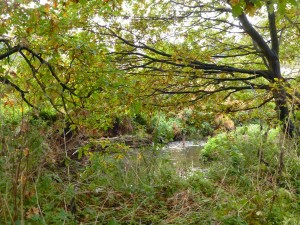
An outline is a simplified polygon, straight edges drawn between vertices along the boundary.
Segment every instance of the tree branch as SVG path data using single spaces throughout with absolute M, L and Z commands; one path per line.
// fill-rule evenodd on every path
M 10 81 L 9 79 L 2 76 L 0 76 L 0 82 L 4 84 L 7 84 L 11 86 L 17 91 L 20 93 L 21 97 L 24 101 L 25 102 L 31 107 L 33 108 L 37 108 L 32 104 L 26 99 L 25 94 L 29 92 L 23 90 L 17 85 Z
M 246 111 L 260 108 L 261 107 L 267 103 L 273 100 L 274 97 L 273 96 L 267 99 L 257 106 L 246 108 L 231 110 L 226 110 L 229 112 L 233 112 Z
M 299 33 L 300 33 L 300 27 L 297 23 L 293 21 L 286 15 L 284 16 L 288 21 L 288 22 L 294 26 L 295 26 Z
M 222 72 L 230 73 L 234 72 L 246 74 L 259 75 L 267 79 L 269 79 L 269 72 L 265 70 L 255 70 L 241 69 L 233 67 L 213 64 L 203 63 L 195 60 L 190 62 L 185 62 L 189 59 L 176 58 L 178 62 L 175 62 L 172 60 L 172 55 L 159 51 L 155 50 L 154 54 L 155 53 L 159 54 L 159 55 L 167 57 L 169 59 L 161 59 L 155 58 L 145 54 L 136 52 L 120 53 L 115 53 L 115 54 L 136 55 L 144 58 L 149 60 L 154 63 L 155 62 L 157 62 L 171 65 L 183 68 L 185 67 L 189 67 L 194 69 L 203 70 L 207 72 L 214 72 L 216 73 L 221 71 Z M 132 44 L 135 47 L 139 48 L 139 46 Z M 147 49 L 153 49 L 151 48 L 147 46 Z M 179 62 L 183 62 L 181 63 L 177 63 Z M 144 44 L 142 47 L 145 46 Z M 127 40 L 126 43 L 128 42 Z M 149 64 L 151 63 L 146 63 Z
M 272 57 L 272 54 L 270 49 L 268 45 L 260 34 L 256 31 L 247 18 L 244 12 L 242 14 L 238 16 L 239 19 L 245 31 L 252 39 L 258 46 L 263 53 L 269 61 Z
M 268 18 L 269 22 L 269 28 L 271 40 L 272 46 L 272 50 L 278 57 L 279 55 L 279 43 L 277 35 L 276 20 L 275 16 L 274 9 L 272 11 L 270 4 L 272 3 L 267 3 Z
M 48 68 L 51 74 L 60 85 L 62 86 L 63 90 L 69 90 L 72 94 L 74 91 L 75 90 L 68 87 L 68 86 L 61 81 L 55 72 L 55 71 L 51 64 L 45 60 L 39 55 L 32 50 L 27 47 L 21 47 L 23 48 L 19 50 L 22 51 L 20 50 L 25 50 L 27 51 L 40 61 L 41 64 L 45 64 Z
M 3 54 L 0 55 L 0 60 L 1 60 L 8 57 L 13 54 L 19 51 L 22 47 L 19 45 L 13 47 L 8 49 L 8 51 Z

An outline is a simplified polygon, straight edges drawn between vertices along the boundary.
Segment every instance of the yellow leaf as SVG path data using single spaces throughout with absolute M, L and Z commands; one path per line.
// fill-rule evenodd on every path
M 31 207 L 27 210 L 26 214 L 26 218 L 28 218 L 28 219 L 35 215 L 39 215 L 39 209 L 36 207 Z
M 13 108 L 15 103 L 14 104 L 14 100 L 10 100 L 12 99 L 8 100 L 4 102 L 4 106 L 8 106 Z
M 50 4 L 46 3 L 48 4 L 45 4 L 45 11 L 47 14 L 50 10 Z
M 230 4 L 233 6 L 237 5 L 239 2 L 239 0 L 230 0 Z
M 58 3 L 57 0 L 54 0 L 53 3 L 53 7 L 56 8 L 57 8 Z
M 255 7 L 252 3 L 248 3 L 247 5 L 246 3 L 245 11 L 248 15 L 252 16 L 250 17 L 254 16 L 255 12 L 256 12 L 256 8 Z
M 26 30 L 27 35 L 28 34 L 32 33 L 33 29 L 32 27 L 28 27 Z
M 29 150 L 30 149 L 27 148 L 23 149 L 23 153 L 26 158 L 29 154 Z
M 24 174 L 23 172 L 20 177 L 19 181 L 22 185 L 26 185 L 25 184 L 27 180 L 27 178 Z

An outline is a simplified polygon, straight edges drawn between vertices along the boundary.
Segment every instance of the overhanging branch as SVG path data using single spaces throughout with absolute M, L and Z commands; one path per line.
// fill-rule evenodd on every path
M 25 96 L 26 92 L 27 93 L 29 92 L 22 90 L 19 86 L 12 82 L 7 78 L 2 76 L 0 76 L 0 81 L 2 84 L 6 84 L 11 86 L 12 87 L 18 92 L 20 93 L 21 97 L 24 101 L 25 102 L 31 107 L 33 108 L 37 108 L 34 105 L 29 102 Z

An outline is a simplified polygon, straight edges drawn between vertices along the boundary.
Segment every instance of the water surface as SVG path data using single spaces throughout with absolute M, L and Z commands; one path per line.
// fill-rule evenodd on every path
M 179 171 L 184 171 L 188 170 L 193 171 L 199 169 L 200 169 L 200 151 L 203 147 L 205 143 L 205 141 L 188 141 L 184 142 L 172 142 L 167 145 L 163 149 L 164 152 L 170 155 L 171 159 L 176 167 Z

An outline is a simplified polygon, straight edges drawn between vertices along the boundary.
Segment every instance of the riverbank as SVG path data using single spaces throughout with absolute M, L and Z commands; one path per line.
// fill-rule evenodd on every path
M 238 129 L 230 133 L 223 133 L 209 139 L 203 147 L 204 141 L 195 142 L 172 142 L 163 148 L 159 145 L 142 145 L 134 150 L 124 143 L 109 141 L 105 139 L 96 142 L 101 151 L 96 149 L 90 142 L 78 147 L 73 159 L 70 158 L 67 151 L 56 154 L 34 129 L 26 140 L 28 145 L 33 147 L 4 152 L 6 156 L 1 156 L 0 185 L 2 202 L 0 224 L 8 224 L 12 221 L 23 221 L 27 224 L 155 224 L 299 224 L 299 190 L 300 170 L 299 149 L 296 140 L 283 139 L 277 129 L 269 130 L 267 137 L 257 124 Z M 282 144 L 281 140 L 285 140 L 285 166 L 282 174 L 278 173 L 278 157 Z M 258 149 L 263 151 L 263 161 L 259 161 L 257 155 Z

